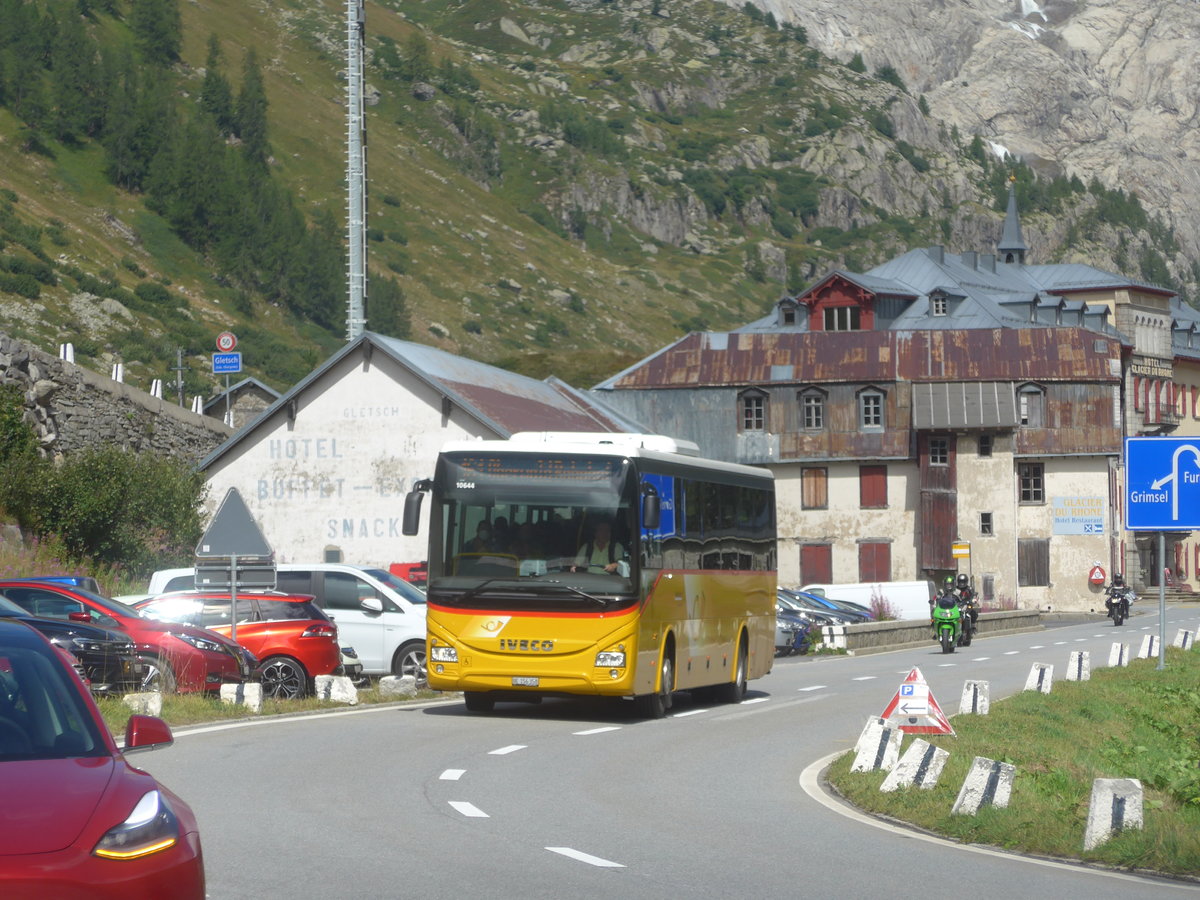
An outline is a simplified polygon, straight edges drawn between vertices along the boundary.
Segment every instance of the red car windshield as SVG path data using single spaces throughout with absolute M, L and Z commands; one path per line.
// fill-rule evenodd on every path
M 93 717 L 75 688 L 68 680 L 72 676 L 63 663 L 53 658 L 50 647 L 0 645 L 0 760 L 37 759 L 60 759 L 83 756 L 107 756 L 110 752 L 101 737 Z

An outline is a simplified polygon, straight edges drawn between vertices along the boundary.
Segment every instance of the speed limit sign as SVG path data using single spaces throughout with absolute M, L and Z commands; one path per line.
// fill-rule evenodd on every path
M 217 349 L 222 352 L 228 352 L 233 350 L 237 344 L 237 338 L 232 332 L 223 332 L 217 336 L 216 343 Z

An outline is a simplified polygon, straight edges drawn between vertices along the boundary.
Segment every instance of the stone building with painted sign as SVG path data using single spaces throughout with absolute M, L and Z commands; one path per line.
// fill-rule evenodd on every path
M 340 561 L 381 566 L 425 559 L 426 533 L 410 538 L 400 533 L 404 496 L 417 480 L 432 477 L 437 453 L 446 441 L 505 438 L 518 431 L 643 431 L 641 427 L 604 408 L 599 401 L 556 380 L 537 381 L 428 347 L 367 332 L 341 349 L 200 463 L 208 478 L 210 504 L 219 503 L 231 486 L 237 488 L 280 562 Z
M 1186 394 L 1192 415 L 1200 412 L 1195 374 L 1200 342 L 1196 314 L 1167 289 L 1080 264 L 1037 265 L 1029 263 L 1013 194 L 996 252 L 952 254 L 937 246 L 913 250 L 864 273 L 834 270 L 800 295 L 783 298 L 766 318 L 729 333 L 691 334 L 595 387 L 607 403 L 658 432 L 697 441 L 703 454 L 772 468 L 777 478 L 780 583 L 791 584 L 930 579 L 967 571 L 982 595 L 993 603 L 1052 609 L 1103 609 L 1102 593 L 1087 577 L 1098 562 L 1108 573 L 1122 569 L 1138 586 L 1157 584 L 1142 538 L 1123 527 L 1123 437 L 1167 433 L 1182 425 L 1180 410 Z M 968 542 L 970 556 L 956 559 L 952 546 Z M 1187 545 L 1190 536 L 1175 535 L 1172 546 Z

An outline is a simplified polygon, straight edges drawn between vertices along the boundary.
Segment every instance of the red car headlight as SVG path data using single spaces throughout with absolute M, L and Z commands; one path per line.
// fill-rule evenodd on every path
M 180 836 L 178 820 L 168 804 L 159 791 L 153 790 L 144 795 L 124 822 L 110 829 L 101 839 L 92 851 L 94 855 L 109 859 L 124 860 L 140 858 L 167 849 L 176 844 Z

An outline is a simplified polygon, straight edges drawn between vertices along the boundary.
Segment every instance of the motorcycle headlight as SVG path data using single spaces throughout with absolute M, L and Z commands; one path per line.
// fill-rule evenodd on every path
M 174 845 L 180 837 L 179 824 L 175 815 L 158 790 L 153 790 L 144 795 L 134 808 L 125 821 L 106 832 L 92 851 L 94 855 L 109 859 L 122 860 L 134 859 L 162 851 Z
M 225 652 L 225 648 L 220 643 L 198 636 L 182 632 L 172 632 L 173 636 L 190 645 L 198 649 L 211 652 Z

